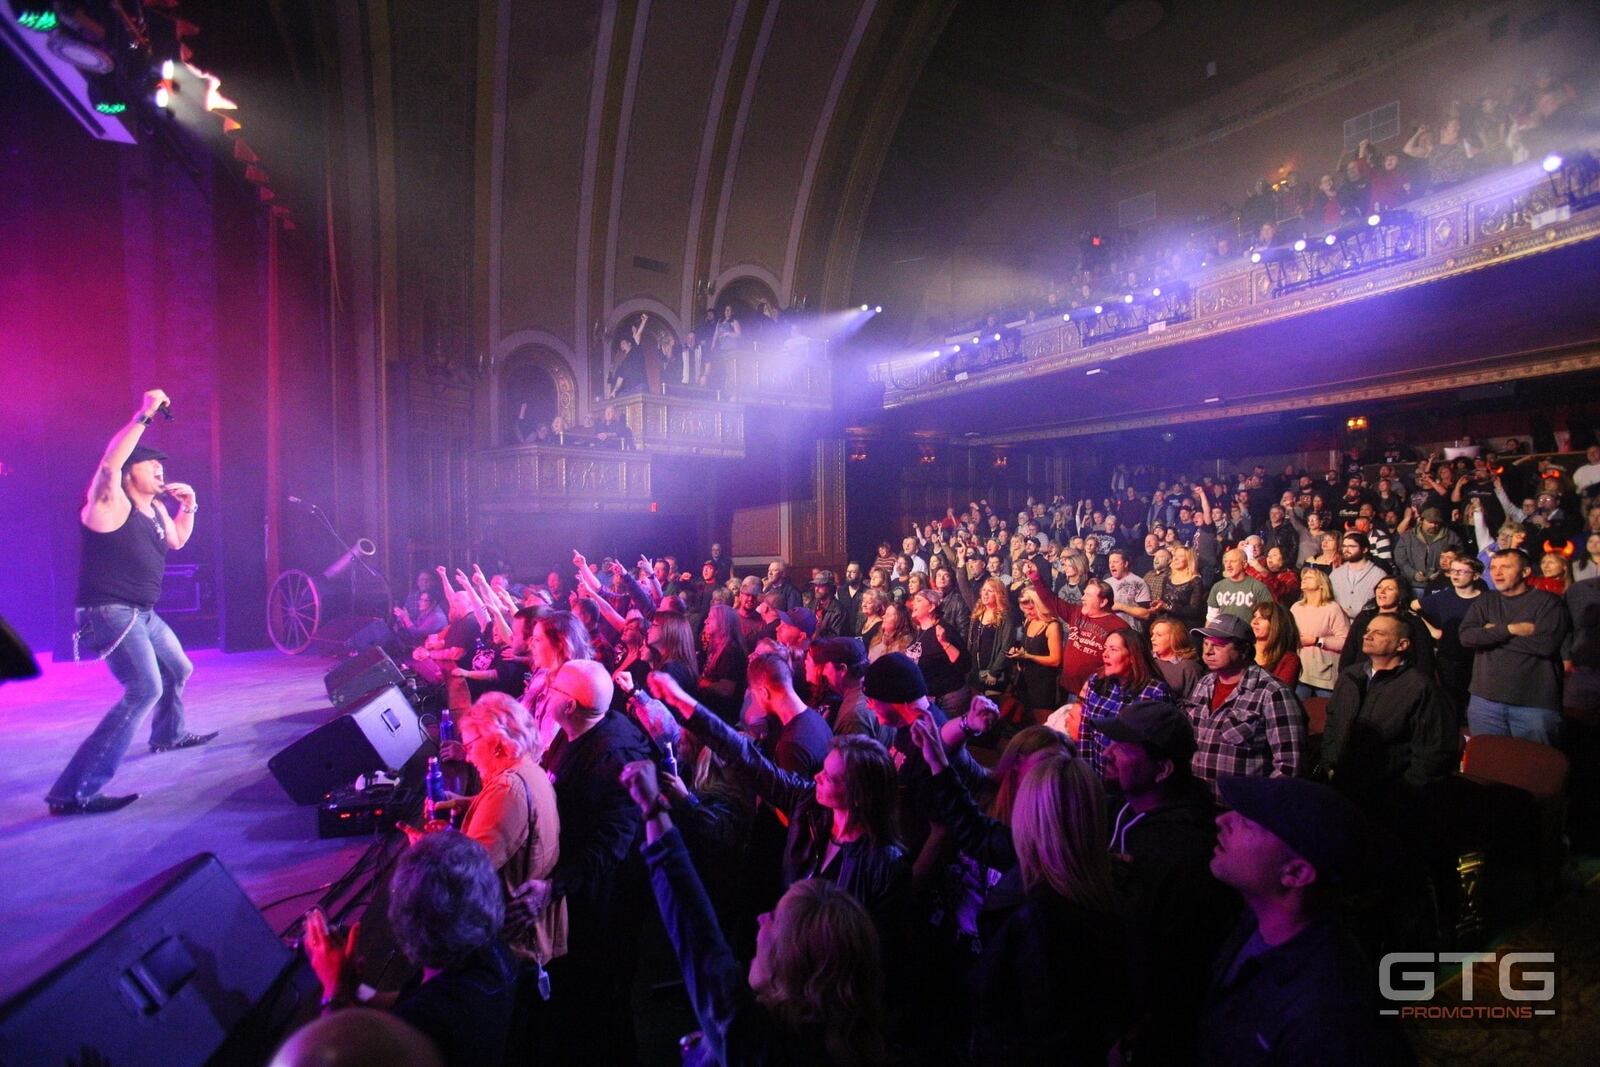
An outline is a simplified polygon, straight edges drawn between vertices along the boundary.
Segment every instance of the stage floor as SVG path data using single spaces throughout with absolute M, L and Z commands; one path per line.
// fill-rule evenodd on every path
M 317 839 L 314 809 L 297 807 L 270 776 L 266 763 L 277 751 L 334 715 L 321 682 L 333 661 L 319 657 L 286 657 L 274 651 L 236 654 L 201 649 L 190 654 L 196 668 L 186 691 L 187 724 L 196 732 L 222 731 L 207 747 L 155 755 L 148 750 L 148 724 L 143 724 L 107 793 L 140 792 L 141 800 L 114 814 L 73 817 L 48 816 L 42 797 L 80 743 L 121 693 L 104 665 L 42 662 L 42 678 L 1 686 L 0 794 L 8 799 L 0 824 L 0 863 L 7 937 L 0 940 L 0 999 L 10 995 L 61 960 L 66 947 L 83 943 L 82 921 L 131 887 L 197 853 L 214 852 L 258 907 L 330 882 L 346 870 L 370 842 L 371 838 Z M 268 923 L 281 930 L 321 894 L 309 893 L 266 910 Z

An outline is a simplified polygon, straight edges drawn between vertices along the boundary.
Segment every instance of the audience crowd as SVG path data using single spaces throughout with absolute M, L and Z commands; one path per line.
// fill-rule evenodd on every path
M 793 576 L 782 559 L 740 578 L 719 544 L 693 569 L 673 558 L 591 562 L 579 552 L 536 584 L 464 571 L 424 573 L 386 640 L 458 726 L 439 754 L 477 787 L 434 804 L 393 876 L 387 918 L 417 974 L 396 993 L 362 987 L 355 938 L 312 914 L 305 941 L 330 1013 L 348 1007 L 373 1042 L 410 1040 L 448 1063 L 634 1063 L 636 950 L 646 923 L 662 923 L 700 1029 L 681 1043 L 686 1063 L 1410 1063 L 1411 1051 L 1378 1002 L 1374 952 L 1450 948 L 1454 934 L 1445 788 L 1460 759 L 1462 729 L 1558 744 L 1564 706 L 1595 698 L 1600 595 L 1600 446 L 1571 474 L 1551 462 L 1418 458 L 1394 439 L 1327 472 L 1257 467 L 1226 479 L 1115 468 L 1103 493 L 999 514 L 980 499 L 880 544 L 874 558 Z M 351 1027 L 297 1034 L 295 1050 Z

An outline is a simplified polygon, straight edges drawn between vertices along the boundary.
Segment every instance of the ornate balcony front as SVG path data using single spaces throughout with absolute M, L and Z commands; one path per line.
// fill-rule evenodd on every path
M 682 396 L 669 392 L 663 395 L 642 393 L 619 397 L 614 402 L 634 435 L 636 448 L 650 453 L 735 458 L 744 457 L 744 407 L 740 404 L 695 396 Z
M 1554 252 L 1571 252 L 1552 272 L 1569 272 L 1571 258 L 1591 265 L 1596 256 L 1574 250 L 1600 236 L 1600 209 L 1592 167 L 1581 189 L 1531 162 L 1440 192 L 1372 221 L 1356 220 L 1324 241 L 1324 234 L 1265 254 L 1257 261 L 1242 257 L 1211 267 L 1158 293 L 1129 294 L 1129 304 L 1055 311 L 981 346 L 948 344 L 938 358 L 915 357 L 877 364 L 870 375 L 884 386 L 884 408 L 891 409 L 1007 384 L 1018 390 L 1044 377 L 1059 382 L 1065 373 L 1116 374 L 1119 360 L 1167 350 L 1182 359 L 1180 351 L 1244 330 L 1279 324 L 1421 287 L 1417 305 L 1450 304 L 1473 288 L 1458 280 Z M 1347 332 L 1350 320 L 1392 314 L 1378 307 L 1338 315 L 1345 349 L 1326 349 L 1329 362 L 1345 363 L 1371 345 L 1360 335 Z M 1313 320 L 1294 336 L 1296 354 L 1308 357 L 1339 339 L 1333 328 L 1318 330 Z M 1520 348 L 1565 345 L 1584 339 L 1582 330 L 1553 330 L 1547 343 L 1530 324 Z M 1506 325 L 1506 319 L 1486 322 L 1462 296 L 1462 330 Z M 1566 284 L 1534 284 L 1523 305 L 1534 306 Z M 1265 334 L 1232 337 L 1239 350 L 1248 350 L 1258 335 L 1264 344 L 1281 344 L 1282 332 L 1267 340 Z M 1230 379 L 1215 393 L 1241 392 Z M 1506 285 L 1529 285 L 1522 272 L 1506 271 L 1519 279 Z
M 645 453 L 567 445 L 527 445 L 479 452 L 473 457 L 474 491 L 480 512 L 487 514 L 521 514 L 545 511 L 642 512 L 650 511 L 652 486 L 651 457 Z

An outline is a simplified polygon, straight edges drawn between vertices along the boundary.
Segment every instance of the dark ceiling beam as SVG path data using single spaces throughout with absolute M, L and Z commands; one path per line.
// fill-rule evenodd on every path
M 956 0 L 928 2 L 881 3 L 868 32 L 872 47 L 864 44 L 843 98 L 853 104 L 848 113 L 839 113 L 823 155 L 829 162 L 813 193 L 813 205 L 828 205 L 827 210 L 808 210 L 796 271 L 796 288 L 812 297 L 813 308 L 840 308 L 850 299 L 853 273 L 864 225 L 890 145 L 923 69 L 956 5 Z

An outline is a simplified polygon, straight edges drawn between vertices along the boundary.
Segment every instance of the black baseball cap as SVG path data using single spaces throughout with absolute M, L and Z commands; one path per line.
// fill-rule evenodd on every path
M 1221 800 L 1240 815 L 1265 828 L 1316 869 L 1319 877 L 1332 884 L 1352 881 L 1359 872 L 1364 849 L 1363 816 L 1353 802 L 1329 786 L 1303 779 L 1244 776 L 1224 776 L 1216 780 Z
M 1094 723 L 1095 727 L 1106 737 L 1119 742 L 1143 744 L 1159 756 L 1186 765 L 1196 750 L 1196 740 L 1192 724 L 1182 709 L 1171 701 L 1143 700 L 1124 706 L 1116 717 Z
M 778 611 L 778 616 L 781 621 L 802 631 L 808 638 L 814 635 L 817 627 L 817 617 L 811 610 L 802 606 L 793 608 L 788 611 Z
M 142 462 L 154 460 L 163 461 L 169 457 L 166 452 L 144 445 L 140 444 L 135 446 L 128 458 L 122 466 L 122 470 L 125 474 L 133 465 Z

